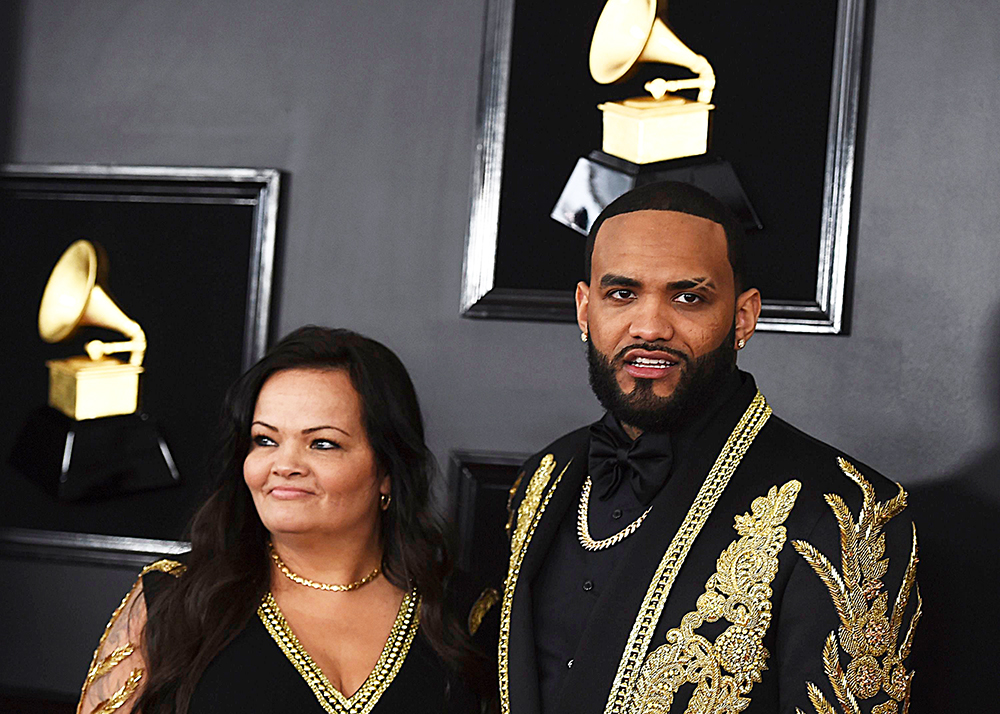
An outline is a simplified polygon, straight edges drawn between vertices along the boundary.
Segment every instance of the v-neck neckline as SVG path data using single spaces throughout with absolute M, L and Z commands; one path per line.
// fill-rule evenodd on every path
M 305 649 L 288 624 L 279 606 L 270 592 L 266 593 L 258 609 L 258 616 L 273 639 L 314 693 L 323 709 L 331 714 L 368 714 L 394 678 L 402 665 L 418 629 L 420 596 L 412 589 L 404 597 L 389 635 L 376 664 L 358 690 L 348 697 L 334 687 L 327 677 Z

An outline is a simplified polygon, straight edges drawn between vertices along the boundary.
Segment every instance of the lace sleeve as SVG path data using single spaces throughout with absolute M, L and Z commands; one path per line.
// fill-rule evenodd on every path
M 105 714 L 111 712 L 125 714 L 131 711 L 135 695 L 139 689 L 146 668 L 140 646 L 140 640 L 146 619 L 146 610 L 140 577 L 113 613 L 95 652 L 83 686 L 76 714 Z

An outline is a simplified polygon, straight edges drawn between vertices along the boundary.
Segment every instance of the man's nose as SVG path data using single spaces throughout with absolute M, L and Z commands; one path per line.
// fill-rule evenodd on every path
M 674 328 L 668 304 L 659 299 L 650 298 L 641 300 L 635 307 L 630 326 L 630 336 L 645 342 L 668 341 L 674 337 Z

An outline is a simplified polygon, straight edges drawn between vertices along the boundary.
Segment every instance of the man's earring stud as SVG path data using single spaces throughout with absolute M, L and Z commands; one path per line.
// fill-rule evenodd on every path
M 580 338 L 582 343 L 587 343 L 588 341 L 588 336 L 587 332 L 581 332 Z
M 737 349 L 740 350 L 744 348 L 746 344 L 746 340 L 742 338 L 740 338 L 737 343 Z

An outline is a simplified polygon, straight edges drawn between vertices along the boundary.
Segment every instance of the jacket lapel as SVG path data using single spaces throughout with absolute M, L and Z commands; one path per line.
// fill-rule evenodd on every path
M 562 463 L 557 462 L 543 499 L 533 516 L 534 528 L 529 530 L 521 548 L 520 558 L 512 552 L 508 583 L 514 580 L 508 627 L 509 635 L 506 658 L 501 654 L 501 678 L 506 664 L 509 698 L 509 711 L 513 714 L 538 714 L 540 707 L 537 667 L 535 653 L 532 582 L 543 562 L 561 521 L 578 496 L 586 473 L 588 440 L 584 440 L 583 445 L 572 453 L 562 455 Z M 502 711 L 507 711 L 502 702 Z

